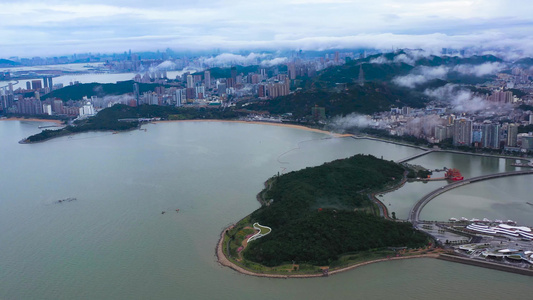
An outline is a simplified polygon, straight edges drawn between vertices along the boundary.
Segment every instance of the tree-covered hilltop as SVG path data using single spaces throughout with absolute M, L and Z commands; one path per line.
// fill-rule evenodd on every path
M 58 130 L 43 130 L 41 133 L 30 136 L 24 141 L 28 143 L 38 142 L 75 133 L 94 131 L 121 131 L 133 129 L 139 126 L 139 122 L 135 121 L 118 121 L 122 119 L 153 118 L 158 118 L 174 120 L 197 119 L 230 119 L 235 118 L 239 115 L 234 111 L 215 108 L 205 109 L 207 108 L 190 108 L 150 105 L 143 105 L 136 107 L 132 107 L 120 104 L 118 104 L 100 111 L 96 116 L 77 122 L 74 126 L 70 125 Z
M 246 259 L 268 266 L 274 266 L 293 261 L 317 265 L 328 265 L 344 254 L 378 248 L 407 246 L 416 247 L 423 245 L 427 240 L 425 236 L 412 228 L 412 224 L 389 221 L 373 214 L 373 204 L 366 196 L 368 192 L 383 189 L 400 181 L 405 170 L 402 166 L 393 162 L 376 158 L 370 155 L 357 155 L 346 159 L 338 160 L 316 167 L 309 168 L 272 178 L 269 185 L 261 194 L 266 204 L 251 214 L 250 221 L 271 227 L 273 231 L 268 235 L 250 243 L 244 253 Z
M 347 84 L 345 88 L 331 88 L 318 86 L 302 90 L 289 95 L 273 99 L 256 102 L 247 105 L 245 108 L 260 111 L 267 111 L 273 114 L 281 114 L 290 112 L 297 118 L 302 118 L 311 115 L 311 108 L 317 106 L 324 107 L 328 116 L 346 115 L 355 112 L 366 114 L 389 110 L 392 107 L 404 106 L 417 107 L 422 107 L 425 101 L 422 95 L 414 93 L 406 89 L 399 88 L 391 84 L 387 84 L 376 82 L 368 82 L 363 86 L 353 83 Z

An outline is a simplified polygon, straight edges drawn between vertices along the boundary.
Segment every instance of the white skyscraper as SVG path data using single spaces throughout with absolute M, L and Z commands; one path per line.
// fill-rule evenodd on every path
M 187 78 L 186 81 L 187 79 L 186 86 L 188 88 L 193 88 L 194 86 L 194 81 L 193 76 L 189 74 L 188 76 L 187 74 Z

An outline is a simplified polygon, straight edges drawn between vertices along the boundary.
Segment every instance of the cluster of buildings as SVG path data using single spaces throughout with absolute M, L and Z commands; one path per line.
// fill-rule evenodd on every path
M 473 115 L 468 115 L 448 113 L 448 109 L 428 107 L 424 109 L 413 109 L 408 106 L 401 109 L 393 108 L 389 114 L 379 114 L 373 117 L 373 123 L 375 127 L 387 129 L 391 135 L 413 135 L 419 138 L 423 138 L 432 143 L 440 143 L 448 140 L 455 146 L 462 146 L 492 149 L 503 149 L 513 152 L 526 152 L 533 151 L 533 133 L 518 133 L 519 126 L 533 124 L 533 112 L 525 112 L 514 117 L 514 122 L 505 118 L 503 122 L 496 118 L 483 120 Z
M 185 105 L 232 105 L 235 100 L 242 99 L 257 98 L 265 100 L 287 95 L 291 93 L 292 83 L 299 78 L 315 76 L 319 70 L 334 65 L 340 65 L 351 59 L 354 53 L 337 53 L 310 60 L 295 59 L 287 64 L 261 68 L 253 72 L 238 72 L 236 67 L 230 67 L 230 76 L 225 78 L 215 78 L 209 70 L 193 73 L 188 72 L 173 79 L 167 78 L 167 71 L 157 69 L 138 74 L 134 78 L 135 83 L 156 83 L 173 86 L 169 88 L 160 87 L 151 92 L 140 94 L 138 84 L 133 86 L 133 101 L 127 103 L 133 105 L 147 104 L 180 106 Z
M 353 52 L 341 53 L 337 52 L 314 58 L 304 58 L 300 51 L 290 61 L 280 65 L 270 65 L 266 64 L 252 72 L 238 72 L 236 67 L 231 67 L 229 76 L 225 78 L 215 78 L 209 70 L 193 73 L 188 72 L 174 78 L 168 78 L 167 69 L 159 67 L 163 65 L 178 69 L 187 68 L 203 68 L 217 64 L 203 58 L 189 59 L 185 57 L 177 59 L 172 59 L 167 55 L 162 54 L 156 58 L 140 59 L 139 55 L 130 53 L 107 58 L 105 67 L 114 71 L 127 72 L 136 72 L 131 94 L 110 99 L 93 97 L 90 101 L 97 110 L 118 103 L 128 104 L 134 106 L 143 104 L 179 106 L 187 105 L 202 106 L 233 105 L 236 100 L 249 98 L 270 99 L 288 95 L 291 91 L 292 83 L 298 78 L 315 76 L 319 70 L 330 66 L 343 64 L 354 57 Z M 64 87 L 59 84 L 53 84 L 53 75 L 43 75 L 40 79 L 35 78 L 26 82 L 26 89 L 18 89 L 14 92 L 12 84 L 0 89 L 0 112 L 27 115 L 35 115 L 44 114 L 74 117 L 81 115 L 80 111 L 87 101 L 63 101 L 62 106 L 59 99 L 49 99 L 41 101 L 42 96 L 52 91 Z M 58 60 L 63 63 L 85 59 L 89 62 L 101 60 L 82 56 L 75 56 Z M 34 58 L 23 62 L 28 65 L 37 65 L 49 63 L 49 59 Z M 140 83 L 158 84 L 150 91 L 141 93 Z M 261 61 L 257 59 L 251 62 L 256 65 L 261 65 Z M 1 74 L 9 77 L 9 72 Z
M 529 111 L 520 113 L 514 113 L 510 119 L 509 115 L 485 119 L 475 115 L 459 114 L 450 113 L 448 108 L 437 108 L 429 106 L 423 109 L 413 109 L 409 107 L 394 108 L 389 112 L 378 114 L 372 117 L 371 123 L 374 127 L 388 130 L 391 135 L 411 135 L 425 139 L 432 143 L 440 143 L 448 140 L 455 146 L 463 146 L 492 149 L 503 149 L 514 152 L 526 152 L 533 151 L 533 133 L 518 133 L 518 127 L 533 124 L 533 112 Z
M 27 83 L 27 90 L 13 91 L 13 87 L 10 83 L 6 88 L 0 89 L 0 110 L 6 113 L 25 115 L 54 115 L 70 117 L 85 117 L 93 115 L 96 113 L 94 108 L 91 103 L 92 110 L 86 107 L 88 102 L 91 100 L 84 97 L 83 101 L 76 101 L 70 100 L 65 102 L 59 99 L 51 99 L 41 100 L 41 95 L 48 93 L 54 89 L 52 77 L 45 77 L 41 80 L 36 79 Z M 94 96 L 92 100 L 97 100 Z

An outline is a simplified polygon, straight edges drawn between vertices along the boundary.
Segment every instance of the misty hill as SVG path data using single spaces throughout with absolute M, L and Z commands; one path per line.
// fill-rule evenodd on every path
M 529 57 L 525 57 L 527 58 L 522 58 L 514 62 L 514 64 L 518 65 L 527 66 L 525 67 L 533 66 L 533 58 Z
M 489 62 L 503 62 L 503 60 L 497 57 L 492 55 L 474 56 L 469 57 L 449 56 L 433 56 L 422 58 L 416 61 L 416 65 L 431 66 L 446 66 L 469 65 L 480 65 Z
M 387 185 L 400 181 L 405 170 L 402 166 L 393 162 L 379 159 L 370 155 L 357 155 L 349 158 L 338 160 L 316 167 L 308 168 L 273 178 L 271 188 L 264 191 L 264 200 L 273 200 L 269 206 L 263 206 L 251 214 L 251 222 L 258 222 L 273 229 L 269 235 L 250 243 L 244 253 L 245 258 L 270 267 L 293 261 L 318 265 L 327 265 L 336 260 L 342 255 L 351 252 L 394 246 L 421 246 L 427 241 L 426 236 L 413 229 L 411 224 L 389 221 L 377 216 L 363 212 L 371 210 L 373 205 L 366 195 L 368 191 L 382 189 Z
M 295 118 L 303 118 L 311 114 L 311 108 L 317 105 L 325 108 L 326 114 L 330 116 L 345 115 L 354 112 L 365 114 L 370 114 L 381 111 L 388 110 L 393 106 L 399 107 L 403 106 L 418 107 L 422 107 L 425 100 L 423 95 L 414 93 L 408 89 L 397 87 L 391 84 L 375 82 L 368 82 L 363 86 L 356 84 L 349 84 L 346 89 L 325 88 L 317 87 L 301 90 L 289 95 L 270 100 L 258 101 L 246 106 L 247 109 L 259 111 L 268 111 L 273 114 L 292 113 Z
M 341 66 L 328 68 L 321 72 L 317 79 L 319 81 L 328 82 L 332 84 L 339 83 L 345 83 L 356 82 L 359 77 L 360 68 L 362 67 L 365 81 L 389 81 L 396 76 L 408 74 L 414 67 L 404 63 L 382 64 L 363 62 L 362 63 L 357 60 L 355 61 L 351 61 Z
M 410 57 L 408 52 L 401 51 L 393 53 L 388 53 L 370 56 L 366 58 L 351 61 L 341 66 L 329 68 L 321 72 L 317 80 L 333 83 L 339 83 L 354 82 L 359 78 L 360 68 L 362 67 L 365 81 L 389 81 L 398 76 L 404 76 L 410 73 L 415 67 L 420 66 L 433 67 L 444 66 L 451 67 L 461 65 L 480 65 L 486 63 L 503 62 L 500 58 L 490 55 L 466 57 L 466 58 L 455 56 L 431 56 L 416 58 L 418 57 Z M 451 82 L 470 84 L 477 83 L 474 76 L 451 72 L 450 77 Z
M 85 96 L 89 97 L 94 96 L 103 97 L 109 95 L 121 95 L 133 92 L 133 86 L 134 80 L 128 81 L 120 81 L 116 83 L 109 83 L 105 84 L 97 83 L 92 83 L 78 84 L 64 87 L 53 91 L 45 95 L 40 99 L 45 100 L 49 98 L 57 98 L 64 101 L 73 100 L 80 100 Z M 140 93 L 153 91 L 159 84 L 138 83 Z

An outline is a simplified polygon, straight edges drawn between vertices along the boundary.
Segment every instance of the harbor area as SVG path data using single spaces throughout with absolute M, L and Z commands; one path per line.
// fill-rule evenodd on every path
M 493 221 L 485 219 L 481 220 L 463 218 L 459 220 L 451 218 L 449 222 L 420 222 L 418 228 L 434 238 L 437 244 L 447 250 L 448 255 L 442 259 L 492 268 L 533 276 L 533 240 L 530 236 L 533 231 L 529 226 L 517 226 L 515 222 L 511 220 L 503 221 L 499 220 Z

